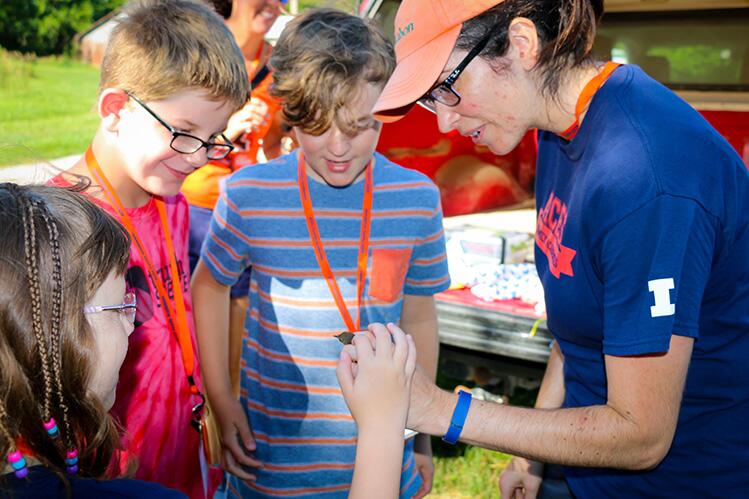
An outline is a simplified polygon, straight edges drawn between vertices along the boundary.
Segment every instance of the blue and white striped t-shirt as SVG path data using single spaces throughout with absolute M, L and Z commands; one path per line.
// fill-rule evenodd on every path
M 271 162 L 239 170 L 229 178 L 216 207 L 201 257 L 218 282 L 231 286 L 246 267 L 251 266 L 250 307 L 245 322 L 241 383 L 242 399 L 257 441 L 256 457 L 265 464 L 263 470 L 255 470 L 257 482 L 250 486 L 232 477 L 229 488 L 244 496 L 280 495 L 287 497 L 345 497 L 352 481 L 357 429 L 343 398 L 334 371 L 342 347 L 333 335 L 347 329 L 319 268 L 311 243 L 300 199 L 297 180 L 297 152 Z M 381 155 L 375 155 L 373 176 L 374 190 L 369 262 L 361 320 L 362 329 L 372 322 L 398 322 L 404 295 L 432 295 L 449 287 L 439 192 L 428 177 L 390 162 Z M 309 186 L 317 222 L 327 257 L 352 317 L 356 320 L 356 271 L 364 181 L 340 189 L 309 178 Z M 410 497 L 421 486 L 410 443 L 405 452 L 400 495 Z

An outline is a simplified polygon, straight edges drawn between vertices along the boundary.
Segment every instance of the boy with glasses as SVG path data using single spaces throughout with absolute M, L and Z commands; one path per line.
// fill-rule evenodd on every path
M 129 3 L 125 16 L 114 29 L 102 65 L 97 109 L 102 120 L 87 152 L 68 173 L 88 177 L 94 186 L 89 192 L 101 206 L 117 217 L 131 235 L 132 251 L 126 277 L 130 289 L 136 294 L 138 307 L 127 356 L 121 371 L 113 414 L 125 430 L 124 457 L 117 471 L 126 472 L 130 461 L 137 462 L 136 478 L 160 483 L 194 497 L 212 496 L 213 488 L 201 470 L 199 454 L 200 434 L 191 427 L 200 414 L 202 399 L 192 319 L 187 249 L 188 231 L 188 205 L 179 191 L 186 176 L 212 159 L 223 159 L 234 147 L 222 134 L 231 115 L 247 101 L 249 86 L 244 59 L 222 19 L 202 2 L 187 0 L 150 0 Z M 65 185 L 66 173 L 52 182 Z
M 198 340 L 209 397 L 222 431 L 224 468 L 231 473 L 230 492 L 236 496 L 345 497 L 351 485 L 358 429 L 345 403 L 334 372 L 342 348 L 335 335 L 362 330 L 371 322 L 410 324 L 422 367 L 435 375 L 438 349 L 437 326 L 433 295 L 449 287 L 438 189 L 425 175 L 401 167 L 374 153 L 381 127 L 370 112 L 395 64 L 392 47 L 377 29 L 357 17 L 329 9 L 309 11 L 289 23 L 272 54 L 273 92 L 282 99 L 284 116 L 293 127 L 300 149 L 269 163 L 238 171 L 229 178 L 217 205 L 193 282 Z M 229 380 L 227 320 L 215 311 L 229 309 L 229 288 L 249 265 L 252 269 L 242 358 L 241 401 L 234 400 Z M 433 471 L 428 438 L 407 443 L 401 465 L 400 496 L 419 497 L 430 491 Z M 384 410 L 377 417 L 387 429 L 398 415 Z

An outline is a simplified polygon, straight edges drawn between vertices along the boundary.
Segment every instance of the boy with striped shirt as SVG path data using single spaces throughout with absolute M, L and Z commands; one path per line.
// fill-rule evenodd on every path
M 438 350 L 437 325 L 433 295 L 449 287 L 438 189 L 426 176 L 392 163 L 374 151 L 381 127 L 370 112 L 394 66 L 393 48 L 377 28 L 356 17 L 332 9 L 311 10 L 288 24 L 271 57 L 275 94 L 283 100 L 284 115 L 293 128 L 301 148 L 268 164 L 240 170 L 228 179 L 215 210 L 193 282 L 193 291 L 200 355 L 209 398 L 222 430 L 224 469 L 229 472 L 229 493 L 242 497 L 285 496 L 345 497 L 351 484 L 356 446 L 356 425 L 344 401 L 334 372 L 341 348 L 334 334 L 365 329 L 370 322 L 398 323 L 413 335 L 422 367 L 435 374 Z M 227 361 L 229 288 L 248 266 L 252 269 L 242 357 L 241 401 L 233 400 Z M 400 497 L 420 497 L 430 490 L 433 470 L 429 440 L 419 436 L 404 449 Z M 382 413 L 383 425 L 394 415 Z

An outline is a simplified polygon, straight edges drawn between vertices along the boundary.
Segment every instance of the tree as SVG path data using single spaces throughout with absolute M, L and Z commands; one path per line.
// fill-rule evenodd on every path
M 69 49 L 75 34 L 83 30 L 96 20 L 123 4 L 126 0 L 3 0 L 0 4 L 0 45 L 6 49 L 39 55 L 60 54 Z

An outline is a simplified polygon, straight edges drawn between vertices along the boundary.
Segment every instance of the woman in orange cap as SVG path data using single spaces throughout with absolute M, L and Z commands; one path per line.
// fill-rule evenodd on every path
M 576 497 L 647 496 L 743 495 L 749 488 L 749 391 L 749 373 L 744 360 L 749 353 L 749 219 L 749 171 L 729 144 L 691 107 L 636 66 L 595 62 L 590 53 L 604 3 L 599 0 L 404 0 L 395 19 L 397 68 L 374 109 L 383 121 L 398 119 L 416 102 L 435 112 L 441 132 L 455 130 L 501 155 L 511 151 L 529 129 L 538 128 L 536 264 L 544 286 L 549 329 L 556 337 L 535 409 L 498 406 L 443 392 L 417 372 L 412 391 L 409 428 L 518 455 L 499 481 L 503 495 L 537 496 L 545 462 L 564 464 L 567 484 Z

